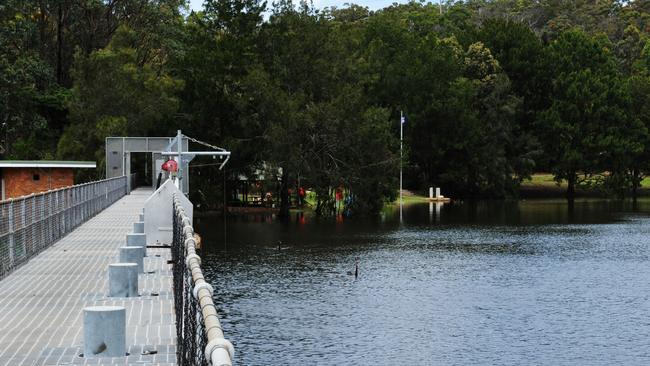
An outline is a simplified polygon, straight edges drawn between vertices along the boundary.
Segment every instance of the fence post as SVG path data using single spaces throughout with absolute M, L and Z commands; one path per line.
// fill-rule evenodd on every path
M 13 268 L 15 263 L 14 252 L 14 245 L 15 241 L 14 232 L 14 224 L 13 213 L 14 203 L 13 199 L 10 199 L 9 204 L 9 213 L 8 217 L 9 231 L 9 250 L 10 268 Z
M 71 208 L 72 214 L 75 218 L 75 222 L 78 220 L 83 222 L 85 217 L 83 209 L 85 202 L 85 197 L 84 193 L 85 187 L 83 186 L 79 188 L 78 187 L 76 195 L 78 200 L 80 200 L 78 204 L 75 204 L 76 200 L 71 198 Z
M 36 197 L 33 193 L 32 196 L 32 200 L 31 198 L 32 206 L 32 215 L 31 222 L 32 234 L 32 238 L 30 256 L 36 252 L 35 246 L 37 241 L 39 240 L 38 236 L 37 223 L 38 222 L 37 217 L 37 195 Z
M 21 217 L 22 223 L 21 227 L 24 228 L 26 225 L 26 210 L 25 203 L 26 199 L 22 199 L 21 202 Z
M 59 201 L 60 203 L 59 196 L 59 192 L 61 191 L 57 191 L 55 192 L 54 193 L 54 219 L 56 223 L 56 227 L 58 228 L 56 232 L 56 238 L 60 238 L 62 229 L 61 226 L 61 221 L 62 221 L 59 217 Z
M 78 191 L 78 195 L 80 200 L 80 204 L 74 208 L 73 212 L 78 219 L 83 222 L 85 217 L 84 208 L 86 204 L 86 197 L 85 193 L 86 187 L 84 186 L 80 187 Z
M 26 256 L 27 248 L 26 249 L 27 243 L 27 232 L 26 209 L 26 198 L 21 199 L 21 222 L 20 229 L 22 236 L 21 234 L 22 239 L 19 244 L 22 246 L 22 250 L 19 252 Z M 13 245 L 16 246 L 16 243 Z

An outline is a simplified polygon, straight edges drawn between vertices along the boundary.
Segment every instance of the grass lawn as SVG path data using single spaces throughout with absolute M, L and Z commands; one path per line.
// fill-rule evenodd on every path
M 550 188 L 552 187 L 557 188 L 558 186 L 552 174 L 543 173 L 532 174 L 531 179 L 523 180 L 521 184 L 522 187 L 528 187 L 541 188 L 546 187 Z M 562 181 L 559 187 L 566 188 L 566 182 Z
M 553 178 L 553 174 L 543 173 L 537 173 L 532 175 L 531 179 L 522 181 L 521 186 L 524 187 L 557 187 L 557 184 Z M 646 188 L 650 187 L 650 177 L 645 177 L 641 183 L 641 187 Z M 566 188 L 566 182 L 562 181 L 560 185 L 561 188 Z
M 552 174 L 546 173 L 537 173 L 532 175 L 530 179 L 522 181 L 521 186 L 522 190 L 551 192 L 552 196 L 562 196 L 567 187 L 566 181 L 562 181 L 559 186 L 554 179 Z M 404 198 L 404 204 L 424 203 L 429 202 L 427 196 L 419 195 L 409 191 L 405 191 Z M 306 197 L 306 203 L 313 208 L 316 206 L 316 197 L 315 192 L 308 191 Z M 650 188 L 650 177 L 646 177 L 641 184 L 641 188 Z M 392 205 L 399 205 L 399 195 L 391 204 Z
M 645 177 L 641 182 L 641 186 L 642 188 L 646 188 L 650 187 L 650 177 Z
M 406 190 L 404 190 L 403 201 L 404 199 L 404 204 L 411 204 L 418 203 L 429 202 L 428 197 L 426 196 L 419 195 L 410 191 Z M 399 191 L 397 198 L 390 204 L 397 205 L 400 203 Z

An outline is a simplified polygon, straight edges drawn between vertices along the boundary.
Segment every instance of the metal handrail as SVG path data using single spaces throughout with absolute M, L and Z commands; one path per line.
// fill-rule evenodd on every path
M 2 204 L 10 201 L 14 201 L 14 202 L 31 198 L 45 195 L 53 193 L 91 185 L 99 183 L 104 183 L 112 181 L 121 180 L 125 179 L 125 176 L 119 176 L 121 177 L 108 178 L 108 179 L 92 181 L 71 186 L 64 187 L 30 194 L 31 195 L 24 195 L 19 197 L 9 198 L 4 200 L 0 200 L 0 204 Z
M 0 201 L 0 280 L 31 258 L 50 246 L 78 226 L 113 203 L 126 194 L 126 177 L 118 177 L 105 180 L 96 181 Z

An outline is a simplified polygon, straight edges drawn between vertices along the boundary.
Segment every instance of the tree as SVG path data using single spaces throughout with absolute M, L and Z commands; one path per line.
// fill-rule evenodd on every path
M 638 119 L 643 128 L 638 136 L 643 148 L 631 157 L 632 161 L 629 165 L 628 173 L 631 181 L 632 198 L 636 202 L 638 189 L 643 179 L 650 171 L 650 41 L 647 41 L 642 53 L 632 67 L 633 73 L 627 80 L 627 90 L 631 99 L 629 115 Z
M 106 136 L 116 135 L 127 136 L 144 136 L 170 133 L 175 127 L 169 124 L 180 105 L 176 95 L 183 83 L 160 70 L 161 65 L 149 62 L 142 64 L 138 63 L 138 53 L 135 47 L 137 43 L 136 32 L 123 25 L 116 33 L 111 42 L 106 48 L 92 53 L 86 57 L 82 52 L 76 55 L 73 73 L 74 84 L 71 101 L 69 105 L 72 124 L 66 129 L 59 142 L 57 155 L 62 158 L 77 158 L 95 159 L 100 162 L 104 162 L 103 145 Z
M 546 61 L 553 66 L 548 70 L 554 70 L 552 96 L 550 107 L 539 114 L 539 121 L 546 152 L 551 158 L 553 172 L 557 181 L 567 180 L 567 198 L 571 204 L 574 200 L 576 185 L 586 181 L 594 175 L 605 171 L 616 172 L 621 170 L 620 162 L 640 150 L 642 146 L 638 141 L 639 127 L 636 119 L 630 118 L 626 113 L 628 99 L 622 80 L 619 76 L 613 56 L 607 49 L 595 39 L 578 30 L 573 30 L 564 33 L 549 46 Z
M 512 127 L 513 138 L 507 148 L 510 155 L 520 157 L 512 163 L 515 174 L 520 178 L 524 178 L 530 175 L 536 169 L 546 169 L 548 165 L 543 156 L 538 138 L 539 134 L 535 130 L 535 121 L 537 114 L 547 106 L 550 90 L 550 82 L 541 62 L 543 54 L 543 46 L 540 40 L 527 25 L 513 21 L 498 19 L 490 19 L 482 24 L 478 37 L 489 49 L 510 81 L 513 94 L 520 98 L 521 102 L 515 112 L 515 121 Z
M 490 51 L 482 43 L 478 42 L 469 46 L 465 54 L 463 65 L 465 69 L 463 76 L 456 79 L 451 88 L 449 98 L 444 101 L 451 118 L 441 124 L 435 145 L 445 153 L 437 163 L 438 178 L 450 191 L 470 197 L 503 197 L 514 193 L 518 180 L 514 172 L 514 163 L 517 157 L 512 155 L 507 147 L 513 144 L 514 115 L 521 100 L 511 94 L 509 81 Z
M 343 19 L 331 23 L 329 13 L 319 14 L 305 4 L 296 10 L 291 3 L 277 3 L 268 22 L 262 27 L 259 38 L 259 64 L 253 66 L 240 85 L 241 96 L 236 104 L 241 123 L 261 132 L 262 137 L 256 146 L 266 166 L 278 167 L 281 171 L 280 204 L 280 215 L 288 215 L 289 204 L 287 191 L 298 182 L 315 190 L 317 197 L 316 213 L 329 216 L 334 213 L 333 191 L 341 186 L 355 195 L 350 208 L 359 214 L 378 211 L 387 197 L 394 196 L 394 177 L 386 176 L 385 171 L 396 166 L 394 138 L 391 134 L 386 110 L 371 106 L 363 91 L 364 74 L 360 72 L 362 62 L 357 49 L 358 30 L 353 21 Z
M 250 121 L 245 121 L 240 109 L 246 98 L 242 89 L 249 71 L 258 63 L 257 36 L 262 19 L 261 13 L 265 7 L 265 3 L 253 0 L 211 1 L 205 1 L 204 12 L 190 13 L 185 22 L 180 43 L 186 46 L 171 61 L 172 74 L 184 81 L 184 86 L 179 95 L 181 102 L 179 117 L 185 126 L 184 130 L 188 135 L 201 136 L 203 140 L 226 147 L 235 152 L 226 167 L 227 172 L 218 172 L 217 167 L 207 167 L 195 171 L 202 174 L 200 179 L 194 180 L 194 187 L 201 191 L 200 200 L 201 204 L 212 206 L 221 199 L 219 193 L 225 178 L 236 178 L 240 174 L 252 173 L 264 149 L 261 140 L 263 126 L 254 126 Z
M 52 69 L 38 54 L 38 34 L 37 29 L 31 18 L 36 9 L 32 4 L 13 0 L 0 5 L 0 133 L 0 153 L 7 158 L 34 159 L 51 157 L 59 131 L 53 125 L 53 119 L 63 112 L 68 93 L 57 85 Z

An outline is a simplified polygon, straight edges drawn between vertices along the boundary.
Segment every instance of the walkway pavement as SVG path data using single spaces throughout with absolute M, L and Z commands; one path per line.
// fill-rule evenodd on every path
M 172 365 L 176 363 L 175 348 L 176 331 L 173 310 L 172 273 L 167 261 L 171 258 L 169 249 L 148 249 L 148 255 L 145 259 L 145 274 L 140 275 L 140 298 L 110 298 L 106 296 L 108 283 L 107 270 L 109 263 L 118 262 L 118 247 L 125 245 L 126 234 L 132 231 L 132 223 L 136 220 L 152 190 L 137 189 L 82 225 L 0 282 L 0 365 L 51 365 L 84 364 Z M 83 308 L 97 305 L 123 305 L 127 312 L 127 345 L 130 356 L 119 358 L 91 359 L 78 356 L 83 353 Z

